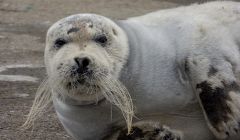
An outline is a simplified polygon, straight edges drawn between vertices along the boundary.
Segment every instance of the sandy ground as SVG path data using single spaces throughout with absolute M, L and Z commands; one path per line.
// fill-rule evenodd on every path
M 70 138 L 63 129 L 61 125 L 57 120 L 56 115 L 53 110 L 46 113 L 42 119 L 36 122 L 33 130 L 23 132 L 19 131 L 19 127 L 24 121 L 32 103 L 36 89 L 45 75 L 45 71 L 43 61 L 43 57 L 45 34 L 50 25 L 59 19 L 72 14 L 81 13 L 96 13 L 115 19 L 124 19 L 127 17 L 135 16 L 161 9 L 185 5 L 195 2 L 192 0 L 122 0 L 0 0 L 0 140 L 70 140 Z

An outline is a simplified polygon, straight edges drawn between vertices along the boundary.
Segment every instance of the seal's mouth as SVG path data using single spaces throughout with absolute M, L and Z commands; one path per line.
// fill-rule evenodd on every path
M 106 77 L 110 73 L 105 70 L 101 70 L 96 68 L 90 67 L 88 67 L 83 70 L 75 67 L 70 70 L 70 74 L 65 74 L 67 75 L 63 76 L 66 81 L 65 83 L 66 87 L 66 89 L 72 90 L 76 90 L 84 88 L 89 88 L 96 87 L 101 83 L 102 77 Z
M 73 68 L 73 70 L 71 70 L 71 72 L 70 76 L 73 78 L 81 79 L 85 79 L 92 76 L 93 74 L 93 70 L 89 69 L 84 70 L 80 70 L 77 68 Z
M 92 86 L 96 86 L 94 82 L 93 84 L 93 80 L 89 80 L 89 78 L 83 77 L 78 77 L 77 79 L 73 81 L 67 82 L 66 87 L 68 89 L 76 89 L 80 86 L 84 86 L 88 88 L 90 88 Z
M 88 96 L 86 95 L 92 96 L 90 95 L 95 95 L 100 93 L 100 86 L 104 80 L 105 78 L 103 77 L 109 76 L 110 73 L 105 71 L 102 69 L 93 68 L 89 67 L 88 69 L 83 72 L 75 68 L 71 70 L 66 70 L 66 72 L 56 75 L 53 76 L 56 78 L 50 78 L 53 79 L 58 79 L 60 80 L 55 80 L 51 82 L 54 88 L 55 89 L 61 93 L 74 96 L 78 96 L 80 97 L 83 95 Z
M 74 80 L 73 83 L 77 85 L 79 84 L 81 85 L 85 84 L 89 84 L 91 83 L 89 82 L 94 80 L 93 70 L 86 70 L 83 72 L 82 72 L 77 69 L 78 70 L 72 71 L 71 70 L 70 78 Z

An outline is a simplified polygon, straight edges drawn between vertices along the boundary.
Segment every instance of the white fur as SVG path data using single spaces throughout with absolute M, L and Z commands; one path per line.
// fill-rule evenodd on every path
M 219 86 L 222 84 L 217 80 L 222 79 L 227 81 L 238 80 L 240 71 L 240 56 L 238 48 L 240 43 L 240 12 L 239 8 L 240 4 L 236 2 L 211 2 L 201 5 L 195 4 L 190 6 L 164 10 L 151 13 L 142 16 L 130 18 L 124 21 L 120 21 L 118 26 L 106 18 L 88 14 L 71 16 L 58 22 L 51 27 L 48 32 L 45 54 L 45 62 L 47 69 L 48 75 L 54 76 L 60 60 L 64 61 L 68 64 L 72 64 L 71 57 L 78 55 L 86 55 L 99 58 L 96 64 L 111 71 L 113 62 L 118 60 L 111 55 L 115 54 L 123 60 L 127 59 L 127 63 L 125 67 L 123 62 L 119 61 L 112 76 L 121 78 L 122 84 L 126 86 L 133 100 L 135 108 L 136 116 L 141 120 L 152 119 L 182 131 L 186 140 L 212 140 L 214 137 L 207 127 L 202 111 L 197 100 L 198 92 L 195 88 L 195 84 L 208 79 L 207 73 L 211 64 L 217 67 L 221 74 L 211 79 L 213 86 Z M 92 139 L 102 137 L 108 133 L 111 128 L 117 124 L 121 124 L 123 120 L 122 116 L 119 114 L 119 110 L 105 101 L 101 102 L 97 105 L 81 106 L 76 106 L 54 97 L 54 105 L 60 120 L 70 135 L 77 139 Z M 67 24 L 59 29 L 60 24 L 73 19 L 76 20 L 86 17 L 94 21 L 109 25 L 106 27 L 116 27 L 118 34 L 115 44 L 121 47 L 118 51 L 114 50 L 105 51 L 97 47 L 96 44 L 87 42 L 89 47 L 85 49 L 80 49 L 92 32 L 84 30 L 84 38 L 80 36 L 78 42 L 68 44 L 58 52 L 51 49 L 57 36 L 61 35 L 70 28 Z M 239 116 L 239 100 L 234 100 L 230 104 L 235 113 L 237 120 Z M 79 94 L 69 97 L 75 101 L 84 100 L 85 96 L 90 97 L 94 94 Z M 187 57 L 190 62 L 191 75 L 189 76 L 184 70 L 184 63 Z M 231 128 L 237 123 L 233 119 L 223 127 L 223 130 Z M 209 125 L 211 129 L 218 138 L 225 138 L 227 134 L 221 133 L 215 133 L 215 130 Z M 231 98 L 240 97 L 235 93 L 230 93 Z M 203 67 L 195 67 L 195 62 L 199 63 Z M 96 100 L 93 96 L 87 100 Z M 129 48 L 126 46 L 129 42 Z M 128 42 L 126 38 L 127 33 Z

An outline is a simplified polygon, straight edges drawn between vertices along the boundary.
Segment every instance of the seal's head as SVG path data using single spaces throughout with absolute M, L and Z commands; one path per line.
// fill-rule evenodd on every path
M 128 54 L 127 38 L 123 30 L 111 20 L 105 17 L 93 14 L 78 14 L 62 19 L 50 27 L 47 34 L 45 54 L 45 63 L 52 88 L 57 92 L 62 93 L 76 100 L 92 100 L 93 98 L 100 97 L 98 89 L 102 79 L 107 76 L 109 76 L 117 78 L 123 65 L 126 61 Z
M 45 63 L 48 75 L 48 82 L 50 85 L 51 91 L 57 95 L 61 95 L 61 97 L 68 97 L 76 101 L 90 101 L 97 100 L 100 98 L 105 98 L 120 109 L 127 123 L 129 132 L 131 128 L 133 113 L 133 106 L 131 98 L 126 88 L 118 79 L 119 74 L 128 56 L 128 48 L 127 37 L 124 32 L 119 26 L 109 19 L 102 16 L 91 14 L 81 14 L 68 17 L 61 20 L 56 23 L 48 30 L 46 42 L 45 57 Z
M 66 103 L 72 102 L 79 104 L 91 103 L 100 99 L 105 98 L 111 103 L 117 106 L 121 111 L 127 124 L 128 132 L 130 132 L 132 123 L 132 118 L 134 114 L 132 100 L 130 95 L 125 87 L 118 79 L 120 72 L 128 57 L 128 43 L 126 34 L 119 26 L 109 19 L 102 16 L 91 14 L 78 14 L 62 19 L 51 26 L 47 33 L 45 53 L 45 63 L 48 76 L 46 81 L 38 88 L 34 102 L 27 119 L 23 127 L 25 128 L 29 128 L 36 118 L 42 114 L 42 113 L 48 106 L 53 96 L 59 99 L 63 99 Z

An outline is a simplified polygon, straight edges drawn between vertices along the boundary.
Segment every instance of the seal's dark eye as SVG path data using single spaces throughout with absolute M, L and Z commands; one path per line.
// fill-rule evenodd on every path
M 59 40 L 58 38 L 55 42 L 54 47 L 56 48 L 60 48 L 67 43 L 67 41 L 61 38 Z
M 107 37 L 104 35 L 100 35 L 98 36 L 94 39 L 96 42 L 101 44 L 102 45 L 106 44 L 107 40 Z

